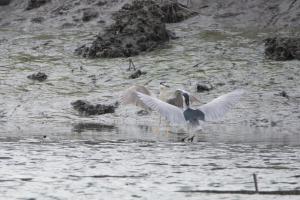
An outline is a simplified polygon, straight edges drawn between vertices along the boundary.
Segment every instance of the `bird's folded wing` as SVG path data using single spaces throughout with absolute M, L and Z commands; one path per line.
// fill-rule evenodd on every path
M 234 106 L 237 104 L 244 92 L 244 90 L 240 89 L 239 89 L 223 95 L 217 98 L 206 104 L 202 105 L 199 109 L 200 110 L 204 113 L 204 117 L 205 121 L 216 121 L 221 119 L 226 113 L 229 110 Z
M 183 113 L 183 110 L 177 107 L 162 101 L 156 98 L 137 92 L 136 91 L 137 95 L 143 103 L 152 109 L 159 112 L 160 114 L 166 118 L 166 120 L 167 120 L 172 123 L 181 124 L 186 123 Z

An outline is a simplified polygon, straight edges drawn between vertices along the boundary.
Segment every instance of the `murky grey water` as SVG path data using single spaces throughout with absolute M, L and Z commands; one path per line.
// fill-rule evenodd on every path
M 148 74 L 136 80 L 128 79 L 129 74 L 126 70 L 128 64 L 127 59 L 103 59 L 87 60 L 73 56 L 72 52 L 86 36 L 91 39 L 91 31 L 81 32 L 75 30 L 46 32 L 25 30 L 0 30 L 0 78 L 1 84 L 0 97 L 0 194 L 3 199 L 29 198 L 44 199 L 155 199 L 181 199 L 185 198 L 198 199 L 238 199 L 242 198 L 263 199 L 276 199 L 292 198 L 273 196 L 211 195 L 176 192 L 182 190 L 211 189 L 227 190 L 253 189 L 252 173 L 257 173 L 259 177 L 259 189 L 264 190 L 283 190 L 300 189 L 300 128 L 299 124 L 300 114 L 300 74 L 299 61 L 279 62 L 264 60 L 262 39 L 269 34 L 252 31 L 242 31 L 204 30 L 197 25 L 197 17 L 184 23 L 170 26 L 180 38 L 170 42 L 169 47 L 133 58 L 135 64 Z M 115 114 L 90 117 L 79 116 L 71 107 L 70 102 L 79 99 L 85 99 L 94 102 L 114 102 L 123 90 L 133 84 L 144 84 L 157 94 L 159 83 L 162 79 L 175 88 L 181 87 L 195 93 L 195 83 L 208 81 L 216 87 L 210 92 L 199 95 L 199 99 L 204 103 L 221 94 L 237 88 L 245 88 L 248 92 L 237 107 L 229 113 L 222 122 L 205 124 L 202 132 L 198 134 L 198 143 L 184 143 L 180 142 L 184 135 L 181 127 L 158 127 L 158 116 L 154 113 L 148 116 L 139 117 L 134 113 L 140 109 L 132 107 L 120 107 Z M 40 83 L 29 80 L 26 76 L 38 71 L 44 71 L 49 77 L 47 81 Z M 278 95 L 283 89 L 291 98 L 285 98 Z M 191 67 L 198 63 L 198 67 Z

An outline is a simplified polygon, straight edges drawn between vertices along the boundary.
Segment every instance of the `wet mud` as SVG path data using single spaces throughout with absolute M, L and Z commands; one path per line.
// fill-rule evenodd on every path
M 264 191 L 283 191 L 300 190 L 299 173 L 300 148 L 299 121 L 300 117 L 299 60 L 279 61 L 266 58 L 264 39 L 278 37 L 299 38 L 299 22 L 299 1 L 202 1 L 190 1 L 189 9 L 200 13 L 177 23 L 168 23 L 165 28 L 177 34 L 178 39 L 166 42 L 164 47 L 140 54 L 132 58 L 139 70 L 147 72 L 138 78 L 129 79 L 128 58 L 104 58 L 86 59 L 72 54 L 80 44 L 94 42 L 96 33 L 101 33 L 114 22 L 110 16 L 132 1 L 106 1 L 80 0 L 52 1 L 34 9 L 26 10 L 28 1 L 11 1 L 9 5 L 0 6 L 0 128 L 0 199 L 7 199 L 154 199 L 250 199 L 257 200 L 290 199 L 295 197 L 274 195 L 214 194 L 193 193 L 188 191 L 217 190 L 254 190 L 252 174 L 257 173 L 259 190 Z M 92 113 L 98 113 L 97 105 L 114 105 L 124 91 L 133 85 L 142 85 L 148 88 L 153 96 L 159 96 L 159 86 L 162 81 L 167 82 L 171 89 L 186 89 L 200 100 L 192 106 L 197 107 L 239 87 L 248 91 L 234 109 L 230 111 L 222 121 L 202 124 L 202 130 L 195 132 L 194 142 L 181 142 L 189 134 L 185 126 L 171 126 L 155 112 L 144 113 L 134 106 L 118 106 L 113 113 L 83 115 L 69 103 L 82 99 L 76 107 L 84 113 L 90 109 Z M 40 71 L 49 76 L 45 82 L 32 81 L 25 77 Z M 82 20 L 83 12 L 91 9 L 99 13 L 87 21 Z M 214 89 L 197 93 L 197 84 L 212 85 Z

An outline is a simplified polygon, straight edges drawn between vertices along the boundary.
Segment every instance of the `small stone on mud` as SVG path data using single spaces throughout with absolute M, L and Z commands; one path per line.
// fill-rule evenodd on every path
M 107 23 L 103 20 L 100 20 L 96 23 L 103 24 Z
M 98 12 L 94 10 L 89 10 L 91 9 L 87 10 L 86 10 L 83 12 L 82 21 L 87 22 L 93 19 L 98 17 Z
M 71 103 L 71 104 L 75 110 L 76 110 L 82 115 L 88 116 L 91 115 L 100 115 L 108 113 L 114 113 L 115 111 L 116 106 L 114 105 L 110 105 L 96 104 L 94 105 L 87 101 L 83 100 L 78 100 L 76 101 Z
M 274 121 L 271 121 L 271 127 L 273 127 L 277 125 L 278 124 Z
M 135 79 L 139 77 L 144 74 L 146 74 L 146 72 L 142 72 L 143 71 L 139 70 L 136 71 L 128 77 L 131 79 Z
M 212 90 L 213 88 L 211 84 L 202 84 L 198 83 L 196 87 L 198 93 L 199 91 L 199 93 Z
M 97 2 L 96 5 L 99 6 L 103 6 L 107 4 L 107 1 L 103 1 L 101 0 Z
M 30 181 L 34 179 L 30 178 L 20 178 L 20 180 L 25 181 Z
M 286 91 L 282 91 L 278 94 L 281 96 L 286 98 L 290 98 L 289 97 Z
M 36 18 L 32 18 L 31 21 L 31 22 L 36 23 L 41 23 L 45 20 L 44 19 L 43 17 L 34 17 Z
M 136 114 L 140 116 L 150 115 L 148 114 L 150 113 L 146 110 L 141 110 L 136 113 Z
M 45 73 L 40 72 L 27 76 L 27 78 L 34 80 L 40 81 L 41 82 L 46 80 L 47 79 L 47 75 Z

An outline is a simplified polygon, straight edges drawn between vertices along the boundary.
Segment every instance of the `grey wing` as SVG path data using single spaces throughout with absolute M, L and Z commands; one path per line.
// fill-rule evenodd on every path
M 149 107 L 154 110 L 157 111 L 170 122 L 172 123 L 181 124 L 186 123 L 186 121 L 183 114 L 183 110 L 177 107 L 162 101 L 156 98 L 137 92 L 136 92 L 138 97 L 139 97 L 142 102 Z
M 149 93 L 148 89 L 143 86 L 135 85 L 136 86 L 132 86 L 123 92 L 120 98 L 120 102 L 125 105 L 128 104 L 132 104 L 146 109 L 148 108 L 138 97 L 136 93 L 137 91 L 145 94 L 150 95 L 150 91 Z
M 221 119 L 226 113 L 229 110 L 234 106 L 237 104 L 244 92 L 244 90 L 240 89 L 239 89 L 223 95 L 217 98 L 206 104 L 202 105 L 199 109 L 200 110 L 204 113 L 204 117 L 205 121 L 216 121 Z

